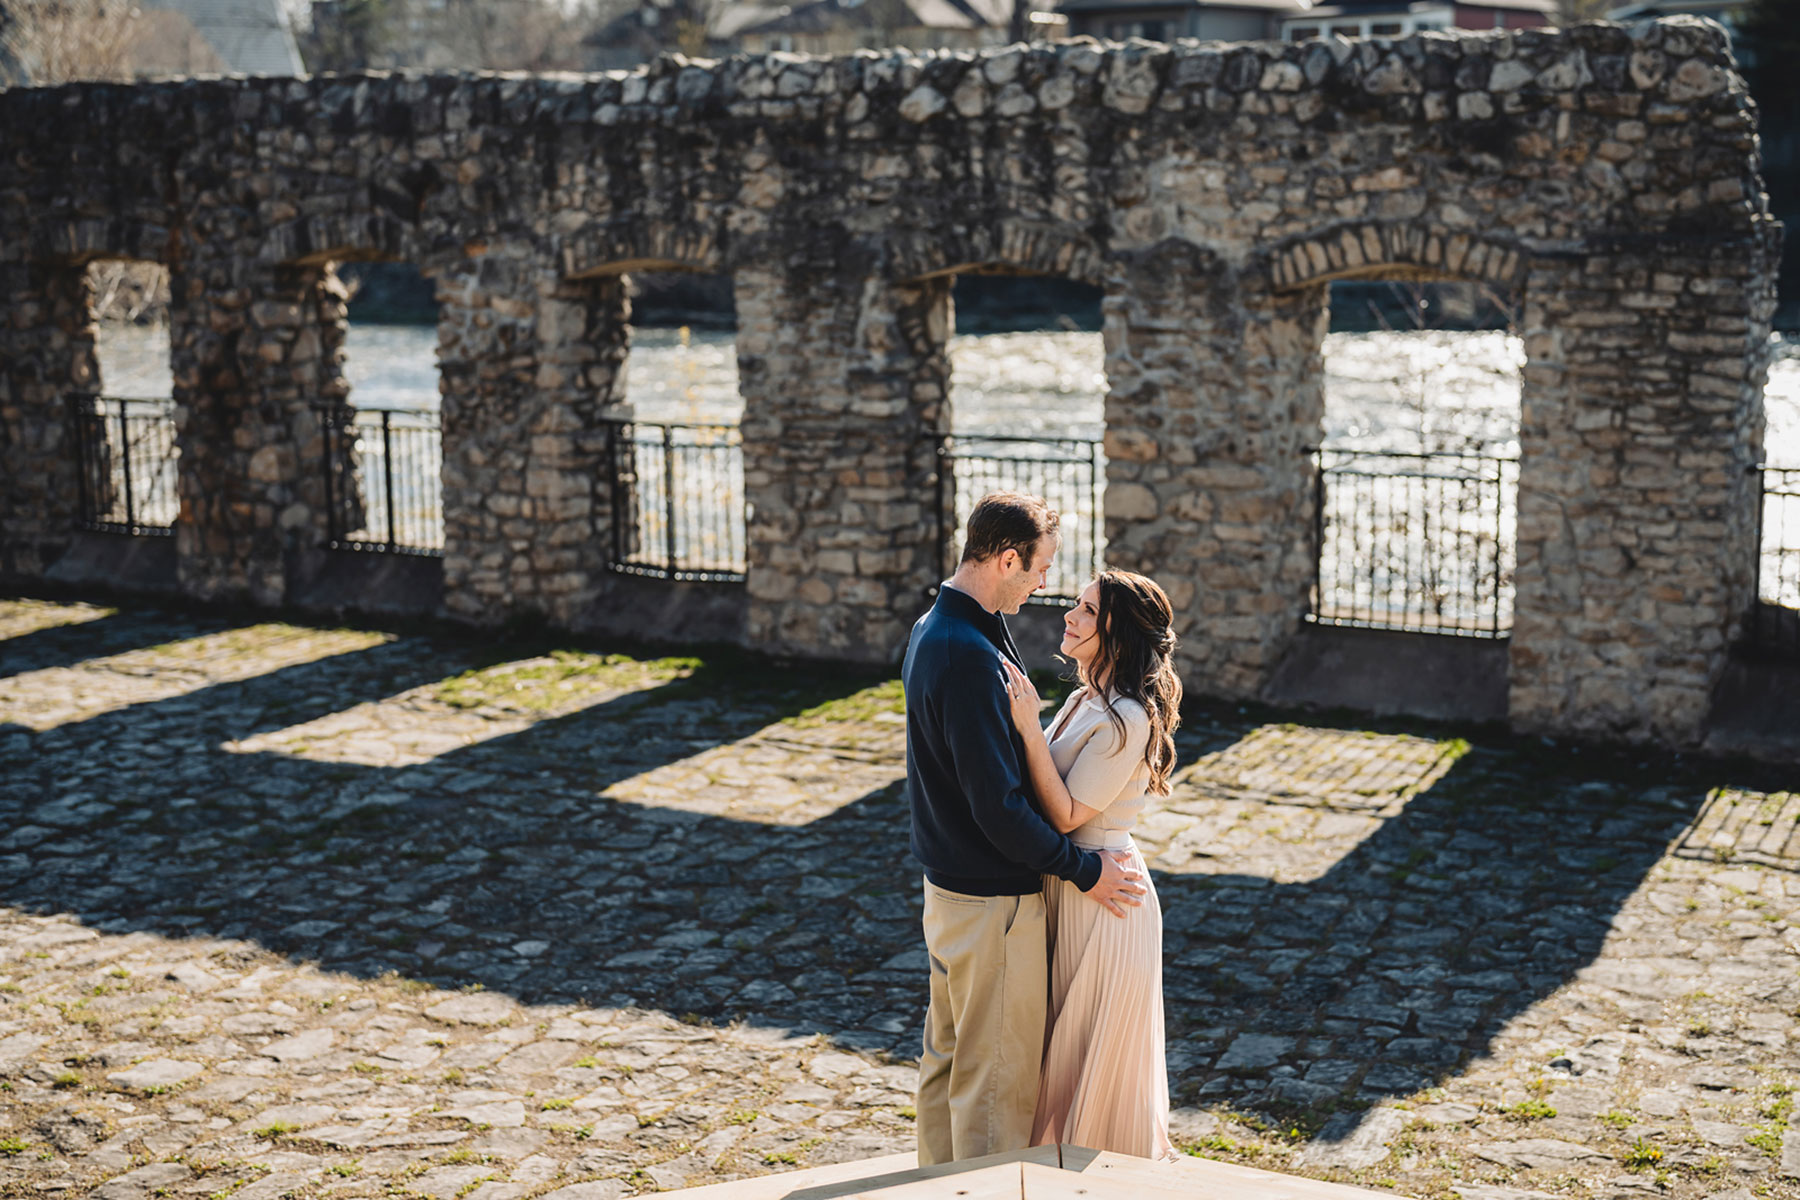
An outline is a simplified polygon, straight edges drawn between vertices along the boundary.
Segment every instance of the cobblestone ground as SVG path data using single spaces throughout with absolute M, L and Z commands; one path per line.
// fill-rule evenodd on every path
M 9 600 L 0 615 L 0 1196 L 450 1196 L 590 1200 L 907 1149 L 925 970 L 903 801 L 897 684 L 730 659 L 641 658 Z M 1445 1199 L 1796 1195 L 1800 1132 L 1791 1130 L 1797 1055 L 1800 801 L 1781 772 L 1658 756 L 1598 754 L 1495 734 L 1281 723 L 1267 714 L 1203 707 L 1188 716 L 1179 785 L 1143 831 L 1165 909 L 1170 1062 L 1180 1140 L 1198 1153 Z

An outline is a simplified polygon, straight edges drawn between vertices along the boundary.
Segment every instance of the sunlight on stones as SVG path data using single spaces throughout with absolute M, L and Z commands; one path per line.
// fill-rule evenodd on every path
M 1701 858 L 1709 861 L 1754 863 L 1800 870 L 1800 792 L 1764 793 L 1722 786 L 1709 793 L 1706 803 L 1676 843 L 1673 853 L 1684 858 Z
M 224 744 L 225 751 L 248 754 L 269 753 L 314 761 L 384 767 L 419 765 L 456 749 L 522 732 L 540 721 L 570 715 L 631 694 L 647 691 L 692 673 L 696 659 L 635 660 L 626 656 L 559 651 L 552 654 L 480 668 L 301 723 Z
M 1202 758 L 1180 775 L 1204 779 L 1207 790 L 1217 796 L 1393 815 L 1413 796 L 1435 784 L 1469 747 L 1461 740 L 1437 741 L 1406 735 L 1389 735 L 1288 725 L 1267 725 L 1258 729 L 1228 749 Z
M 676 809 L 768 825 L 803 826 L 884 789 L 888 799 L 897 800 L 905 730 L 894 685 L 886 682 L 765 727 L 749 735 L 611 785 L 599 797 L 654 808 Z
M 1439 780 L 1468 748 L 1464 742 L 1285 725 L 1266 725 L 1226 748 L 1202 757 L 1177 772 L 1168 802 L 1146 815 L 1137 832 L 1148 861 L 1156 868 L 1177 873 L 1230 873 L 1264 877 L 1283 883 L 1309 882 L 1324 875 L 1403 809 L 1407 801 Z
M 3 642 L 51 629 L 90 623 L 115 614 L 117 610 L 85 603 L 56 603 L 23 599 L 0 604 L 0 666 L 5 662 Z
M 0 680 L 0 709 L 9 721 L 40 732 L 129 707 L 173 699 L 211 686 L 254 678 L 276 670 L 369 649 L 394 640 L 392 635 L 350 630 L 313 630 L 278 624 L 258 624 L 92 659 L 71 667 L 51 667 Z

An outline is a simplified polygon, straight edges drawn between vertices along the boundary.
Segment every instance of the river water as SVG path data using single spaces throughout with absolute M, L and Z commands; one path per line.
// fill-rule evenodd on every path
M 1427 610 L 1423 625 L 1498 633 L 1511 624 L 1512 465 L 1455 461 L 1420 472 L 1417 460 L 1339 456 L 1327 459 L 1327 537 L 1320 556 L 1323 583 L 1341 577 L 1347 586 L 1318 601 L 1319 614 L 1380 623 L 1398 611 Z M 1104 354 L 1098 332 L 1042 332 L 956 336 L 950 346 L 952 424 L 963 459 L 956 463 L 957 528 L 974 496 L 994 486 L 1021 486 L 1047 496 L 1065 515 L 1065 545 L 1053 591 L 1075 591 L 1104 551 L 1097 517 L 1105 464 L 1086 446 L 1053 452 L 979 441 L 981 434 L 1097 440 L 1103 432 Z M 1326 340 L 1324 446 L 1333 451 L 1516 453 L 1523 346 L 1505 332 L 1408 331 L 1329 334 Z M 637 329 L 627 365 L 626 393 L 640 422 L 735 425 L 742 414 L 733 338 L 729 332 Z M 430 413 L 439 405 L 434 327 L 355 325 L 348 331 L 346 371 L 358 409 L 398 408 Z M 640 424 L 638 534 L 643 549 L 679 543 L 688 569 L 742 570 L 741 522 L 726 522 L 724 534 L 669 533 L 652 487 L 663 456 L 656 432 Z M 104 325 L 99 345 L 104 389 L 109 395 L 166 396 L 170 389 L 166 330 Z M 1766 391 L 1765 460 L 1800 468 L 1800 336 L 1781 337 Z M 676 471 L 675 488 L 700 520 L 715 510 L 741 511 L 741 460 L 725 449 L 725 432 L 694 431 L 676 439 L 722 451 L 693 450 L 710 467 Z M 1764 598 L 1800 608 L 1800 495 L 1770 495 L 1764 511 Z M 441 546 L 434 436 L 418 462 L 396 462 L 396 474 L 419 483 L 402 487 L 395 514 L 429 532 L 418 545 Z M 370 531 L 381 527 L 384 461 L 367 435 L 360 450 Z M 1769 479 L 1793 489 L 1799 473 Z M 1022 455 L 1071 458 L 1027 464 Z M 1014 459 L 998 466 L 983 455 Z
M 1504 332 L 1422 332 L 1333 333 L 1326 338 L 1326 444 L 1349 449 L 1436 450 L 1484 446 L 1501 452 L 1516 449 L 1522 345 Z M 957 336 L 951 343 L 953 428 L 960 433 L 1007 433 L 1047 437 L 1095 438 L 1101 434 L 1105 384 L 1099 333 L 1051 332 Z M 637 329 L 627 367 L 627 392 L 641 420 L 735 424 L 741 414 L 732 336 L 729 332 Z M 431 327 L 351 325 L 345 366 L 358 407 L 437 408 L 436 331 Z M 100 343 L 103 390 L 113 395 L 166 396 L 170 388 L 165 329 L 105 325 Z M 1768 418 L 1765 456 L 1771 462 L 1800 464 L 1800 336 L 1781 338 L 1765 396 Z

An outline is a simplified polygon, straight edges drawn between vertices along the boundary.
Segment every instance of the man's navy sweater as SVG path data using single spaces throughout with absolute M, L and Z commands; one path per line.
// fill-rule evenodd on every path
M 1053 874 L 1089 891 L 1101 876 L 1099 855 L 1077 847 L 1045 820 L 1025 783 L 1023 743 L 1011 721 L 1000 656 L 1024 666 L 1001 616 L 986 611 L 966 593 L 945 585 L 931 610 L 914 625 L 903 666 L 907 733 L 907 780 L 912 813 L 912 849 L 932 884 L 957 893 L 988 896 L 1021 895 L 1040 890 L 1042 874 Z

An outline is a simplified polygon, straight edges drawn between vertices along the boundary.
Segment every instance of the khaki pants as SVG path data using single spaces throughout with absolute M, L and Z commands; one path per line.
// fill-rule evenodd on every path
M 1048 981 L 1045 903 L 1041 894 L 989 897 L 962 895 L 925 882 L 923 928 L 930 959 L 930 991 L 916 1104 L 919 1163 L 924 1166 L 1028 1148 L 1038 1091 L 1046 1016 Z

